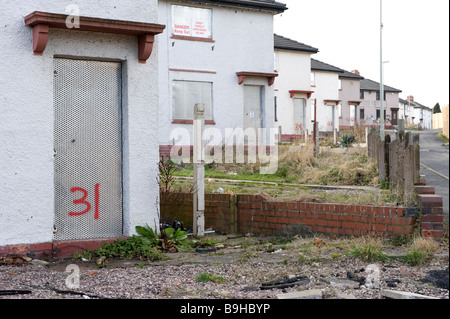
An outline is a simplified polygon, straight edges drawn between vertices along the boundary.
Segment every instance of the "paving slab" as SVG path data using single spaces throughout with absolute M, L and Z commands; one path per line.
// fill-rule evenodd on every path
M 314 289 L 312 290 L 300 291 L 296 292 L 281 294 L 277 294 L 277 299 L 322 299 L 322 291 L 318 289 Z
M 386 298 L 393 299 L 438 299 L 440 298 L 431 297 L 419 294 L 403 291 L 385 290 L 381 290 L 381 296 Z

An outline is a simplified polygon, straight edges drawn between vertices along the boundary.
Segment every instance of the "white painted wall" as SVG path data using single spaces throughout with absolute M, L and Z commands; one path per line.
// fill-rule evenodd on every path
M 66 6 L 74 1 L 27 0 L 13 2 L 1 0 L 2 22 L 0 28 L 0 55 L 3 59 L 0 65 L 0 203 L 0 245 L 51 242 L 54 216 L 53 149 L 53 56 L 70 56 L 80 58 L 111 59 L 123 61 L 123 137 L 124 235 L 132 235 L 135 226 L 147 223 L 152 226 L 158 218 L 159 194 L 156 178 L 158 173 L 158 145 L 157 141 L 158 105 L 157 48 L 145 65 L 137 61 L 137 37 L 54 29 L 50 29 L 48 44 L 43 56 L 32 55 L 32 29 L 24 25 L 24 17 L 35 10 L 56 13 L 65 13 Z M 95 17 L 157 23 L 157 14 L 156 0 L 114 1 L 102 2 L 86 0 L 79 0 L 80 14 Z
M 269 13 L 237 8 L 224 8 L 216 6 L 198 5 L 203 8 L 212 8 L 213 39 L 215 43 L 174 39 L 171 38 L 171 1 L 159 1 L 159 23 L 168 26 L 164 33 L 159 39 L 159 80 L 161 84 L 159 90 L 160 100 L 159 123 L 159 144 L 164 145 L 172 145 L 171 132 L 176 128 L 186 129 L 189 133 L 192 144 L 192 125 L 184 124 L 172 124 L 172 91 L 171 84 L 173 80 L 205 81 L 213 83 L 213 119 L 217 125 L 206 127 L 213 127 L 218 129 L 224 134 L 224 128 L 240 128 L 244 126 L 243 119 L 244 85 L 238 85 L 238 78 L 235 72 L 246 71 L 253 72 L 274 73 L 273 48 L 273 14 Z M 266 127 L 274 127 L 273 105 L 274 97 L 273 86 L 269 87 L 266 78 L 247 78 L 244 84 L 265 85 L 265 94 L 264 98 Z M 168 71 L 170 69 L 184 69 L 215 72 L 215 74 L 208 73 Z M 173 2 L 180 6 L 186 3 Z
M 277 116 L 278 122 L 275 123 L 276 127 L 281 126 L 283 134 L 298 134 L 295 130 L 293 116 L 294 118 L 294 102 L 290 95 L 289 91 L 293 90 L 304 91 L 311 91 L 311 82 L 310 78 L 311 70 L 311 54 L 307 53 L 279 50 L 275 50 L 277 56 L 278 76 L 275 81 L 275 95 L 277 98 Z M 311 101 L 307 99 L 306 114 L 307 129 L 310 129 L 310 106 Z M 296 94 L 293 98 L 301 98 L 308 99 L 306 94 Z
M 336 128 L 339 130 L 339 119 L 337 109 L 336 107 L 333 119 L 330 115 L 331 114 L 330 110 L 333 106 L 329 105 L 325 105 L 325 100 L 339 100 L 339 82 L 338 73 L 331 72 L 327 72 L 313 71 L 315 74 L 315 87 L 311 87 L 314 92 L 310 99 L 314 102 L 315 98 L 317 102 L 316 110 L 317 120 L 319 123 L 319 132 L 333 132 L 333 128 L 328 125 L 329 122 L 333 121 Z M 312 130 L 312 123 L 310 128 Z M 312 116 L 312 120 L 314 119 Z

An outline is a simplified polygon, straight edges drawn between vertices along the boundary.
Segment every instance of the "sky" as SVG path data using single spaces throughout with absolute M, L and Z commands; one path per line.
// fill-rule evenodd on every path
M 418 103 L 431 107 L 438 103 L 442 106 L 449 103 L 449 0 L 382 0 L 383 10 L 383 61 L 388 61 L 384 66 L 384 84 L 403 91 L 399 96 L 404 99 L 411 94 Z M 358 69 L 363 77 L 380 82 L 380 0 L 276 0 L 286 4 L 289 9 L 283 13 L 275 16 L 274 25 L 275 33 L 320 49 L 318 53 L 311 56 L 316 59 L 348 71 Z

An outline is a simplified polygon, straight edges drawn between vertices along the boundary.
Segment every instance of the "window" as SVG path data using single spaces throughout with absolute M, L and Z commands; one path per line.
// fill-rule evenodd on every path
M 362 101 L 365 97 L 365 93 L 362 89 L 360 92 L 360 98 Z
M 376 94 L 376 99 L 379 100 L 380 100 L 380 91 L 377 91 Z M 386 92 L 384 92 L 384 100 L 386 100 Z
M 380 114 L 381 115 L 380 109 L 377 109 L 376 112 L 377 120 L 381 119 L 380 118 Z M 386 110 L 384 110 L 384 119 L 386 119 Z
M 311 73 L 311 86 L 315 86 L 315 73 Z
M 365 112 L 364 109 L 360 109 L 360 120 L 364 120 L 365 116 Z
M 339 81 L 339 90 L 342 90 L 342 80 L 341 79 L 337 80 Z
M 173 83 L 173 119 L 178 120 L 194 120 L 194 104 L 201 103 L 205 104 L 205 120 L 213 120 L 212 111 L 212 82 L 204 82 L 182 81 L 174 80 Z
M 195 38 L 199 38 L 212 39 L 212 18 L 211 9 L 206 9 L 182 6 L 172 5 L 172 36 L 178 36 Z

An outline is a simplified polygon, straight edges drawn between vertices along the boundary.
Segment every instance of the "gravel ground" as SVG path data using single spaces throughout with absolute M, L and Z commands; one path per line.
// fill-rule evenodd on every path
M 20 265 L 0 264 L 0 291 L 13 290 L 22 290 L 32 292 L 27 294 L 0 295 L 0 299 L 77 299 L 100 298 L 127 299 L 275 299 L 280 294 L 302 290 L 322 289 L 323 299 L 382 299 L 381 290 L 386 289 L 412 292 L 442 299 L 449 299 L 448 280 L 448 246 L 441 245 L 440 252 L 424 267 L 409 267 L 403 262 L 395 259 L 382 263 L 375 263 L 379 270 L 379 287 L 371 287 L 367 280 L 371 276 L 369 263 L 345 256 L 305 262 L 298 262 L 298 253 L 299 245 L 272 247 L 274 252 L 270 253 L 262 250 L 262 246 L 250 246 L 243 248 L 228 243 L 228 247 L 206 255 L 193 252 L 172 254 L 170 260 L 157 263 L 150 263 L 139 261 L 111 261 L 106 268 L 97 268 L 94 262 L 87 262 L 67 260 L 49 261 L 49 265 L 35 265 L 28 261 Z M 302 284 L 282 289 L 261 290 L 261 285 L 271 281 L 291 278 L 304 275 L 307 279 Z M 64 271 L 69 264 L 75 264 L 80 270 L 79 288 L 71 288 L 65 284 L 69 273 Z M 199 282 L 196 277 L 203 273 L 213 274 L 218 278 L 217 282 Z M 322 256 L 329 255 L 338 246 L 328 245 L 329 249 L 321 250 Z

